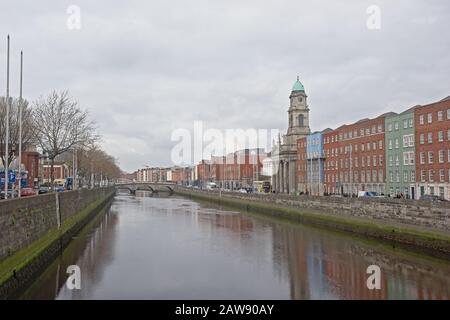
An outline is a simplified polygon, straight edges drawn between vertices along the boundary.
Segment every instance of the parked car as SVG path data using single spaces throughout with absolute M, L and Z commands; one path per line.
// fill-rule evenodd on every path
M 36 195 L 36 191 L 32 188 L 22 188 L 21 191 L 21 197 Z
M 244 188 L 242 188 L 237 191 L 240 193 L 248 193 L 248 191 Z
M 436 195 L 422 195 L 420 198 L 420 200 L 427 201 L 436 202 L 440 202 L 447 201 L 444 198 Z
M 12 191 L 14 190 L 8 189 L 8 199 L 14 198 L 18 197 L 18 191 L 16 190 Z M 3 189 L 0 193 L 0 199 L 5 199 L 5 192 Z
M 365 197 L 369 197 L 382 198 L 383 196 L 377 193 L 378 192 L 368 191 L 358 191 L 358 198 Z
M 54 191 L 58 192 L 62 192 L 65 191 L 65 187 L 64 184 L 58 184 L 54 186 Z
M 45 194 L 49 192 L 50 190 L 49 186 L 45 185 L 41 185 L 38 190 L 38 194 Z

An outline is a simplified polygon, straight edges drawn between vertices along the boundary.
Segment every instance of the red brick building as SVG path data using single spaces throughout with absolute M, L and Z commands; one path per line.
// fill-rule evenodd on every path
M 21 163 L 23 164 L 24 168 L 27 172 L 26 181 L 27 179 L 27 186 L 29 187 L 33 187 L 38 186 L 39 180 L 39 153 L 36 151 L 24 151 L 22 152 L 22 156 Z
M 304 137 L 297 140 L 297 173 L 298 191 L 301 193 L 306 193 L 307 191 L 307 139 L 308 138 Z
M 65 179 L 70 176 L 70 170 L 69 166 L 65 163 L 57 162 L 55 162 L 53 166 L 53 177 L 56 183 L 65 183 Z M 50 182 L 51 178 L 51 166 L 50 162 L 44 162 L 43 167 L 43 182 Z
M 263 161 L 268 155 L 261 149 L 244 149 L 227 155 L 222 157 L 212 157 L 212 161 L 202 160 L 197 166 L 198 180 L 201 185 L 205 186 L 207 182 L 215 182 L 218 186 L 233 189 L 252 186 L 253 182 L 259 180 L 262 175 Z
M 325 192 L 329 194 L 339 194 L 356 195 L 359 190 L 375 191 L 384 194 L 385 190 L 385 155 L 384 136 L 385 130 L 384 119 L 389 113 L 380 116 L 374 119 L 364 119 L 349 125 L 344 125 L 336 129 L 324 133 L 324 151 L 325 161 L 324 165 L 325 181 Z
M 415 130 L 416 152 L 416 183 L 419 196 L 426 194 L 441 196 L 450 201 L 450 97 L 441 101 L 427 105 L 417 107 L 415 110 Z

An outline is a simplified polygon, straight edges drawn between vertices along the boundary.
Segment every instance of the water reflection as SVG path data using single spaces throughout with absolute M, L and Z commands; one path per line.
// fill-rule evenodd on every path
M 181 198 L 138 191 L 136 196 L 117 196 L 108 214 L 87 233 L 79 237 L 65 250 L 63 255 L 25 292 L 22 298 L 71 299 L 291 299 L 449 299 L 450 267 L 448 263 L 436 262 L 371 243 L 367 244 L 353 238 L 303 226 L 279 222 Z M 67 277 L 65 271 L 69 264 L 78 264 L 82 271 L 82 289 L 77 291 L 68 290 L 64 284 Z M 368 290 L 366 284 L 367 279 L 366 268 L 371 264 L 379 265 L 382 271 L 381 290 Z

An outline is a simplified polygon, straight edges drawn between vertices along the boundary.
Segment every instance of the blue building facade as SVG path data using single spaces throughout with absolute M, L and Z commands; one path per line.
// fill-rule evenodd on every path
M 308 193 L 312 195 L 324 195 L 324 163 L 323 140 L 323 132 L 316 132 L 307 136 L 307 146 L 306 150 L 307 156 L 307 173 Z

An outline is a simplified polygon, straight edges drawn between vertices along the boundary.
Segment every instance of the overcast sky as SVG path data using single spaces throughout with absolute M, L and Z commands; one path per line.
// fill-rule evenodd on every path
M 170 165 L 170 152 L 175 143 L 170 141 L 172 131 L 177 128 L 193 129 L 194 120 L 201 120 L 206 128 L 273 128 L 286 129 L 290 90 L 298 73 L 309 97 L 311 130 L 315 131 L 375 116 L 387 111 L 400 112 L 414 105 L 430 103 L 450 95 L 450 4 L 449 0 L 330 1 L 234 0 L 154 1 L 10 1 L 0 0 L 0 35 L 4 40 L 0 47 L 0 94 L 4 96 L 6 61 L 6 34 L 11 33 L 12 66 L 11 95 L 18 95 L 19 52 L 23 48 L 25 57 L 24 94 L 29 101 L 54 89 L 68 89 L 98 124 L 105 150 L 118 158 L 122 169 L 132 171 L 144 165 Z M 367 29 L 367 7 L 377 4 L 381 10 L 381 30 Z M 68 29 L 69 5 L 77 5 L 81 10 L 81 29 Z

